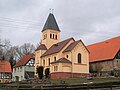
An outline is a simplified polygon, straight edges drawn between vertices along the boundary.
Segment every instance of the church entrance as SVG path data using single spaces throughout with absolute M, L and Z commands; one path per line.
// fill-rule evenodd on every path
M 38 68 L 37 66 L 37 70 L 39 79 L 42 79 L 43 77 L 43 71 L 44 67 L 43 66 L 39 66 Z
M 50 68 L 46 68 L 45 71 L 45 77 L 48 78 L 50 77 Z

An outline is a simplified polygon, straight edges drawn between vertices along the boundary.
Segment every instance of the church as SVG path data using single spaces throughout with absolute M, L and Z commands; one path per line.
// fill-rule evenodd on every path
M 37 68 L 41 68 L 42 70 L 42 72 L 45 76 L 45 72 L 47 69 L 50 73 L 50 78 L 63 78 L 80 77 L 84 77 L 89 75 L 89 52 L 85 45 L 82 41 L 83 40 L 77 40 L 77 41 L 72 37 L 62 41 L 60 41 L 60 34 L 61 30 L 60 30 L 55 18 L 53 14 L 54 13 L 49 13 L 49 15 L 41 32 L 42 32 L 42 37 L 40 45 L 37 48 L 35 52 L 35 76 L 37 76 Z

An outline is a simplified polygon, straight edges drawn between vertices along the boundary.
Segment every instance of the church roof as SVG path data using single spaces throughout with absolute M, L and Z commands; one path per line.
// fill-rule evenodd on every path
M 88 52 L 89 52 L 89 51 L 82 41 L 83 40 L 80 40 L 76 41 L 70 44 L 63 52 L 64 54 L 64 52 L 68 52 L 72 50 L 73 48 L 74 50 L 74 48 L 80 41 L 82 43 Z
M 65 46 L 66 45 L 68 44 L 70 40 L 75 40 L 72 38 L 68 38 L 70 39 L 67 39 L 58 43 L 51 46 L 41 57 L 45 56 L 56 53 L 60 52 Z
M 56 61 L 50 63 L 52 64 L 57 63 L 73 63 L 71 61 L 65 58 L 61 58 Z
M 47 19 L 43 28 L 42 32 L 46 30 L 46 29 L 50 29 L 58 31 L 60 31 L 60 30 L 57 23 L 55 18 L 53 14 L 51 13 L 50 13 Z
M 63 52 L 67 52 L 72 50 L 80 41 L 79 39 L 78 41 L 76 41 L 70 44 Z
M 34 60 L 34 57 L 35 59 L 34 54 L 29 54 L 25 55 L 16 63 L 14 67 L 17 67 L 26 65 L 29 60 L 33 58 Z
M 97 43 L 87 46 L 87 47 L 90 52 L 90 62 L 94 62 L 108 60 L 114 59 L 115 55 L 117 54 L 120 49 L 120 36 L 114 38 L 101 42 Z
M 46 46 L 44 44 L 40 44 L 40 45 L 36 50 L 36 51 L 39 50 L 47 50 Z

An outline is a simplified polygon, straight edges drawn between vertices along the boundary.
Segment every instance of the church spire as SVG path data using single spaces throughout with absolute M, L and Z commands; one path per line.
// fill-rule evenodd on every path
M 43 28 L 42 32 L 46 30 L 47 29 L 51 29 L 56 31 L 60 31 L 60 30 L 54 16 L 50 11 L 50 13 Z

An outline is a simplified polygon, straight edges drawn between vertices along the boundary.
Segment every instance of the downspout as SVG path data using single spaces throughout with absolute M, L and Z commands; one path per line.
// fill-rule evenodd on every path
M 73 63 L 72 54 L 72 50 L 71 53 L 71 60 L 72 64 L 71 71 L 71 76 L 73 79 Z

